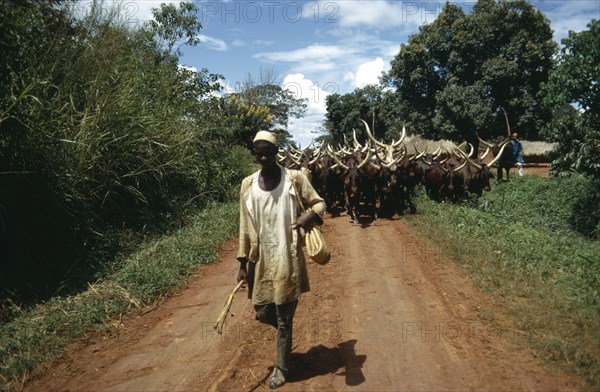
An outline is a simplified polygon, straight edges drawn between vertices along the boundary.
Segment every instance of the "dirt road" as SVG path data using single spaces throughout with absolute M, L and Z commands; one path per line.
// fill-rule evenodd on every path
M 296 314 L 292 364 L 297 370 L 280 390 L 316 390 L 320 391 L 355 390 L 375 391 L 510 390 L 579 390 L 583 384 L 575 378 L 549 369 L 529 351 L 512 345 L 511 334 L 485 322 L 479 315 L 500 312 L 484 295 L 471 287 L 439 250 L 430 247 L 401 220 L 379 220 L 360 226 L 351 224 L 343 217 L 326 219 L 325 233 L 334 255 L 327 266 L 309 265 L 312 291 L 302 297 Z M 253 320 L 253 309 L 244 291 L 236 296 L 224 335 L 216 335 L 212 326 L 235 282 L 237 264 L 233 261 L 237 243 L 231 240 L 223 249 L 220 263 L 201 267 L 188 288 L 156 309 L 134 319 L 126 319 L 113 337 L 98 338 L 68 353 L 61 361 L 25 386 L 27 391 L 186 391 L 263 390 L 274 359 L 274 330 Z

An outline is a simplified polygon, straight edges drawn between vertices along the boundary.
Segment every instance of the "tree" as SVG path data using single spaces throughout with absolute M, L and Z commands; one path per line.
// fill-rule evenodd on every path
M 253 76 L 249 74 L 247 79 L 240 85 L 239 92 L 231 95 L 236 97 L 236 99 L 249 107 L 254 107 L 261 110 L 264 109 L 268 110 L 269 121 L 264 121 L 262 127 L 245 133 L 243 140 L 243 144 L 249 144 L 252 148 L 252 137 L 256 131 L 263 129 L 269 130 L 276 135 L 278 144 L 282 146 L 293 144 L 292 136 L 287 129 L 289 122 L 291 118 L 301 118 L 306 112 L 308 99 L 304 98 L 297 98 L 293 92 L 282 86 L 275 71 L 271 70 L 263 71 L 261 70 L 258 82 Z
M 118 248 L 112 233 L 125 229 L 136 231 L 164 230 L 189 208 L 227 197 L 230 188 L 241 181 L 243 155 L 232 153 L 231 145 L 207 138 L 203 131 L 213 118 L 202 115 L 213 91 L 219 88 L 219 77 L 204 70 L 195 72 L 178 66 L 178 56 L 172 45 L 161 46 L 156 40 L 175 36 L 186 28 L 167 18 L 155 35 L 149 26 L 134 29 L 117 19 L 118 12 L 106 12 L 94 2 L 87 16 L 69 14 L 68 1 L 41 0 L 16 2 L 0 2 L 0 48 L 3 54 L 0 60 L 0 249 L 2 264 L 0 300 L 6 295 L 32 299 L 61 294 L 96 274 L 103 260 L 109 261 Z M 97 252 L 97 259 L 88 256 Z
M 553 64 L 552 57 L 556 49 L 548 19 L 525 0 L 506 1 L 478 0 L 471 14 L 465 14 L 459 6 L 447 3 L 434 23 L 421 27 L 419 33 L 411 36 L 392 62 L 390 71 L 384 76 L 384 83 L 395 89 L 401 120 L 407 122 L 410 128 L 429 138 L 446 138 L 456 141 L 467 140 L 477 146 L 476 132 L 483 137 L 491 138 L 505 132 L 503 109 L 507 111 L 511 126 L 530 139 L 536 139 L 540 128 L 549 120 L 549 114 L 540 103 L 537 94 Z
M 261 71 L 258 83 L 253 76 L 249 75 L 246 81 L 241 84 L 240 92 L 237 94 L 240 100 L 249 105 L 268 108 L 272 119 L 271 130 L 278 134 L 279 141 L 285 144 L 290 142 L 291 136 L 287 130 L 290 118 L 300 118 L 307 112 L 307 98 L 297 98 L 293 92 L 281 86 L 281 84 L 275 71 L 271 70 Z
M 225 132 L 228 134 L 227 141 L 232 144 L 242 145 L 250 149 L 252 148 L 252 141 L 254 136 L 258 131 L 271 128 L 273 121 L 273 117 L 267 107 L 250 104 L 244 101 L 236 94 L 232 94 L 223 98 L 221 105 L 224 120 Z
M 154 34 L 158 46 L 166 56 L 173 55 L 177 57 L 181 56 L 181 51 L 179 47 L 175 48 L 175 44 L 195 46 L 201 41 L 196 35 L 203 27 L 194 14 L 199 10 L 193 3 L 181 2 L 178 8 L 173 4 L 161 4 L 159 8 L 153 8 L 152 13 L 154 19 L 146 22 L 146 27 Z
M 544 135 L 548 141 L 559 143 L 551 153 L 552 163 L 551 171 L 555 173 L 573 171 L 598 177 L 600 173 L 600 87 L 597 83 L 600 79 L 600 20 L 594 19 L 588 25 L 589 29 L 578 33 L 570 31 L 568 37 L 562 40 L 563 47 L 556 68 L 551 72 L 548 82 L 544 84 L 542 93 L 545 104 L 552 108 L 555 114 L 552 121 L 544 131 Z
M 388 139 L 388 125 L 383 120 L 382 116 L 383 104 L 382 98 L 383 94 L 380 86 L 371 85 L 363 88 L 357 88 L 351 93 L 342 95 L 338 94 L 332 94 L 326 97 L 326 106 L 327 110 L 325 122 L 325 128 L 330 136 L 330 142 L 335 144 L 340 143 L 344 144 L 344 140 L 353 141 L 353 130 L 357 130 L 357 139 L 362 143 L 367 140 L 367 136 L 364 127 L 360 121 L 361 119 L 366 121 L 375 135 L 383 139 Z

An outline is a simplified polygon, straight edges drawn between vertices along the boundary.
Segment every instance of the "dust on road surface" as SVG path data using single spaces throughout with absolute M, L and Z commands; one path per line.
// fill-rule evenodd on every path
M 312 290 L 301 298 L 295 318 L 293 351 L 291 363 L 294 373 L 280 391 L 335 391 L 362 390 L 366 391 L 525 390 L 559 391 L 578 390 L 585 385 L 582 381 L 546 366 L 527 349 L 515 346 L 511 334 L 485 322 L 478 315 L 501 311 L 457 273 L 452 263 L 400 220 L 379 220 L 363 225 L 353 225 L 343 216 L 325 219 L 325 234 L 333 255 L 329 265 L 319 266 L 309 261 L 309 274 Z M 235 283 L 238 265 L 234 260 L 237 240 L 224 244 L 219 263 L 201 266 L 187 288 L 161 305 L 138 317 L 126 319 L 116 333 L 108 337 L 96 337 L 67 351 L 64 357 L 39 374 L 24 387 L 29 391 L 186 391 L 263 390 L 275 358 L 275 330 L 254 320 L 254 312 L 245 292 L 239 292 L 234 301 L 223 335 L 216 335 L 213 325 Z

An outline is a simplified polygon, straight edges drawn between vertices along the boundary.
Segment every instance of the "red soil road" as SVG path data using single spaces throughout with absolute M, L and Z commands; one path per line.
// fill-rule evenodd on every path
M 361 226 L 352 224 L 344 217 L 326 219 L 325 234 L 334 254 L 329 264 L 321 266 L 308 262 L 312 291 L 302 297 L 296 312 L 292 363 L 294 372 L 281 391 L 362 391 L 523 390 L 560 391 L 580 389 L 586 385 L 576 378 L 545 366 L 532 352 L 514 345 L 514 336 L 485 322 L 477 315 L 493 313 L 499 318 L 504 313 L 459 275 L 451 262 L 443 257 L 443 252 L 430 246 L 401 220 L 378 220 Z M 96 337 L 69 349 L 63 358 L 36 374 L 25 387 L 26 391 L 245 391 L 268 389 L 265 383 L 274 360 L 274 330 L 253 320 L 253 309 L 244 291 L 236 295 L 224 335 L 216 335 L 213 325 L 235 283 L 238 265 L 234 260 L 236 241 L 230 241 L 222 248 L 221 262 L 200 267 L 188 287 L 161 305 L 137 317 L 124 320 L 113 335 Z

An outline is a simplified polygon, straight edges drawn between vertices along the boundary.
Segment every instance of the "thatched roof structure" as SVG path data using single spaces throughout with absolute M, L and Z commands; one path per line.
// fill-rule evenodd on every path
M 523 146 L 523 156 L 534 155 L 542 155 L 552 150 L 558 143 L 549 143 L 537 141 L 528 141 L 522 140 L 521 142 Z
M 443 150 L 449 151 L 458 146 L 450 140 L 443 139 L 436 141 L 422 138 L 418 134 L 413 136 L 407 136 L 404 143 L 407 147 L 409 153 L 415 153 L 414 147 L 416 144 L 417 149 L 422 152 L 425 151 L 429 152 L 433 152 L 438 149 L 441 145 Z

